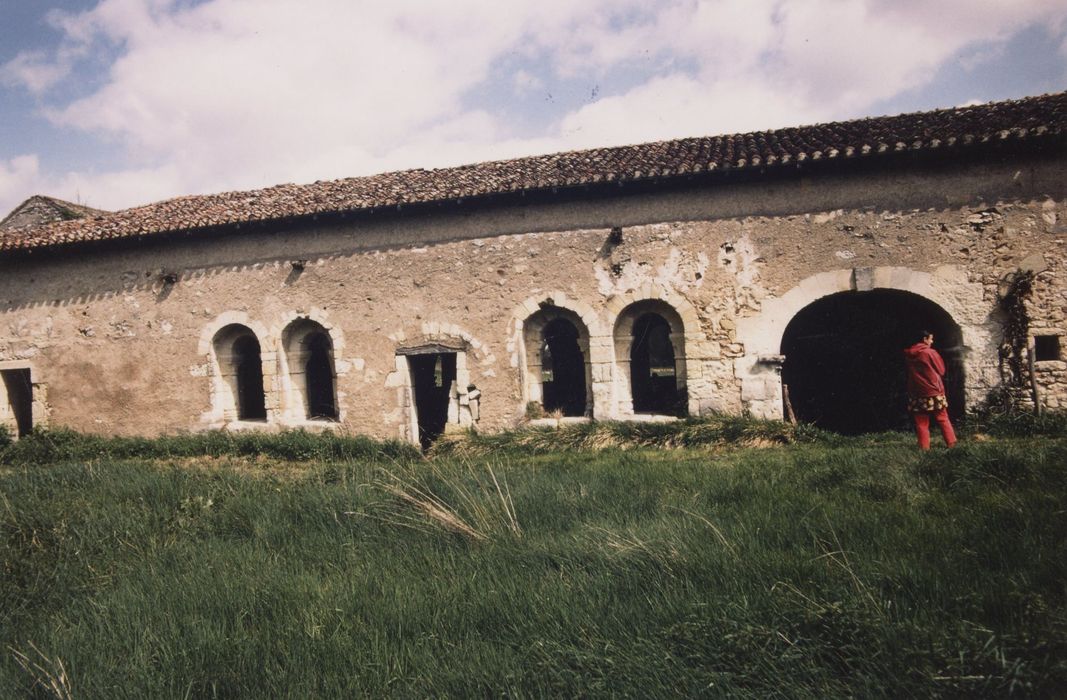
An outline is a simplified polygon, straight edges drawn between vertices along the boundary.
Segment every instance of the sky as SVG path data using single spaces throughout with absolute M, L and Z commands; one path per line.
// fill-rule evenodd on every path
M 319 0 L 0 0 L 0 218 L 28 196 L 42 193 L 112 211 L 177 196 L 358 176 L 406 168 L 444 166 L 583 148 L 766 129 L 1023 97 L 1067 89 L 1067 0 Z

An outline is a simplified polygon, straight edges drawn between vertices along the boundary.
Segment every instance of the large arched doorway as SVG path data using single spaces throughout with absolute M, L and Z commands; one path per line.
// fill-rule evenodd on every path
M 782 379 L 797 418 L 836 432 L 851 434 L 908 428 L 909 424 L 906 408 L 905 377 L 902 350 L 913 343 L 918 332 L 925 329 L 935 333 L 935 347 L 945 359 L 947 370 L 945 379 L 952 417 L 957 420 L 964 412 L 964 379 L 961 329 L 948 313 L 935 303 L 914 293 L 889 289 L 877 289 L 863 292 L 842 292 L 823 297 L 799 311 L 787 326 L 782 339 L 781 352 L 785 356 Z

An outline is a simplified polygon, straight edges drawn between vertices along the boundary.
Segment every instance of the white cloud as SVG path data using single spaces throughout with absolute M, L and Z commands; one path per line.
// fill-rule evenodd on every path
M 68 75 L 71 69 L 70 65 L 55 61 L 46 56 L 45 52 L 37 51 L 26 51 L 18 53 L 14 58 L 0 66 L 0 83 L 12 86 L 22 86 L 35 94 L 40 94 L 53 86 Z
M 544 81 L 534 73 L 521 68 L 516 71 L 512 77 L 512 82 L 515 92 L 520 95 L 524 95 L 543 90 L 545 86 Z
M 98 206 L 117 207 L 175 195 L 349 176 L 405 167 L 428 167 L 580 147 L 767 128 L 859 115 L 872 104 L 927 83 L 946 62 L 977 47 L 991 56 L 1012 33 L 1035 23 L 1062 27 L 1067 13 L 1061 0 L 1028 0 L 1025 4 L 992 0 L 790 0 L 531 0 L 502 3 L 488 0 L 411 0 L 401 3 L 343 0 L 210 0 L 194 5 L 174 0 L 104 0 L 88 13 L 49 15 L 66 39 L 50 58 L 36 51 L 20 55 L 0 69 L 3 79 L 42 94 L 53 124 L 118 142 L 127 150 L 127 167 L 115 173 L 40 173 L 40 166 L 0 162 L 0 209 L 13 203 L 18 182 L 69 197 L 75 187 Z M 539 135 L 520 139 L 510 125 L 519 120 L 509 100 L 588 76 L 599 84 L 615 84 L 590 102 L 549 116 Z M 71 102 L 48 91 L 82 59 L 97 59 L 116 54 L 99 89 Z M 487 91 L 488 79 L 501 64 L 512 68 L 496 94 Z
M 34 155 L 22 155 L 6 160 L 0 159 L 0 203 L 8 203 L 0 211 L 0 219 L 4 218 L 11 209 L 29 196 L 23 193 L 36 191 L 43 179 L 40 170 L 38 158 Z
M 759 130 L 812 122 L 827 118 L 827 113 L 781 91 L 756 83 L 737 83 L 729 81 L 716 81 L 710 84 L 682 75 L 673 75 L 653 80 L 625 94 L 603 99 L 582 108 L 563 121 L 563 134 L 572 147 L 594 146 L 600 143 L 625 144 L 698 135 L 711 135 Z

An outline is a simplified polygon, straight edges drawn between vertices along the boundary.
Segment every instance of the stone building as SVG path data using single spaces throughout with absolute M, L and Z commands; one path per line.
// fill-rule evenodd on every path
M 719 137 L 698 138 L 169 200 L 133 209 L 0 229 L 0 419 L 23 433 L 42 423 L 98 433 L 153 435 L 180 431 L 324 426 L 427 444 L 445 429 L 467 426 L 493 431 L 531 420 L 655 419 L 720 411 L 776 418 L 789 414 L 844 432 L 883 429 L 905 422 L 900 350 L 920 328 L 930 328 L 949 365 L 949 392 L 956 415 L 996 393 L 1039 410 L 1067 409 L 1067 265 L 1064 242 L 1066 93 L 979 106 Z

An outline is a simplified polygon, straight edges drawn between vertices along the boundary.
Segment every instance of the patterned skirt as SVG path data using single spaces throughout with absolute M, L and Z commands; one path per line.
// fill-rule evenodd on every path
M 928 397 L 908 397 L 908 411 L 911 413 L 933 413 L 948 408 L 948 402 L 945 395 L 939 395 Z

